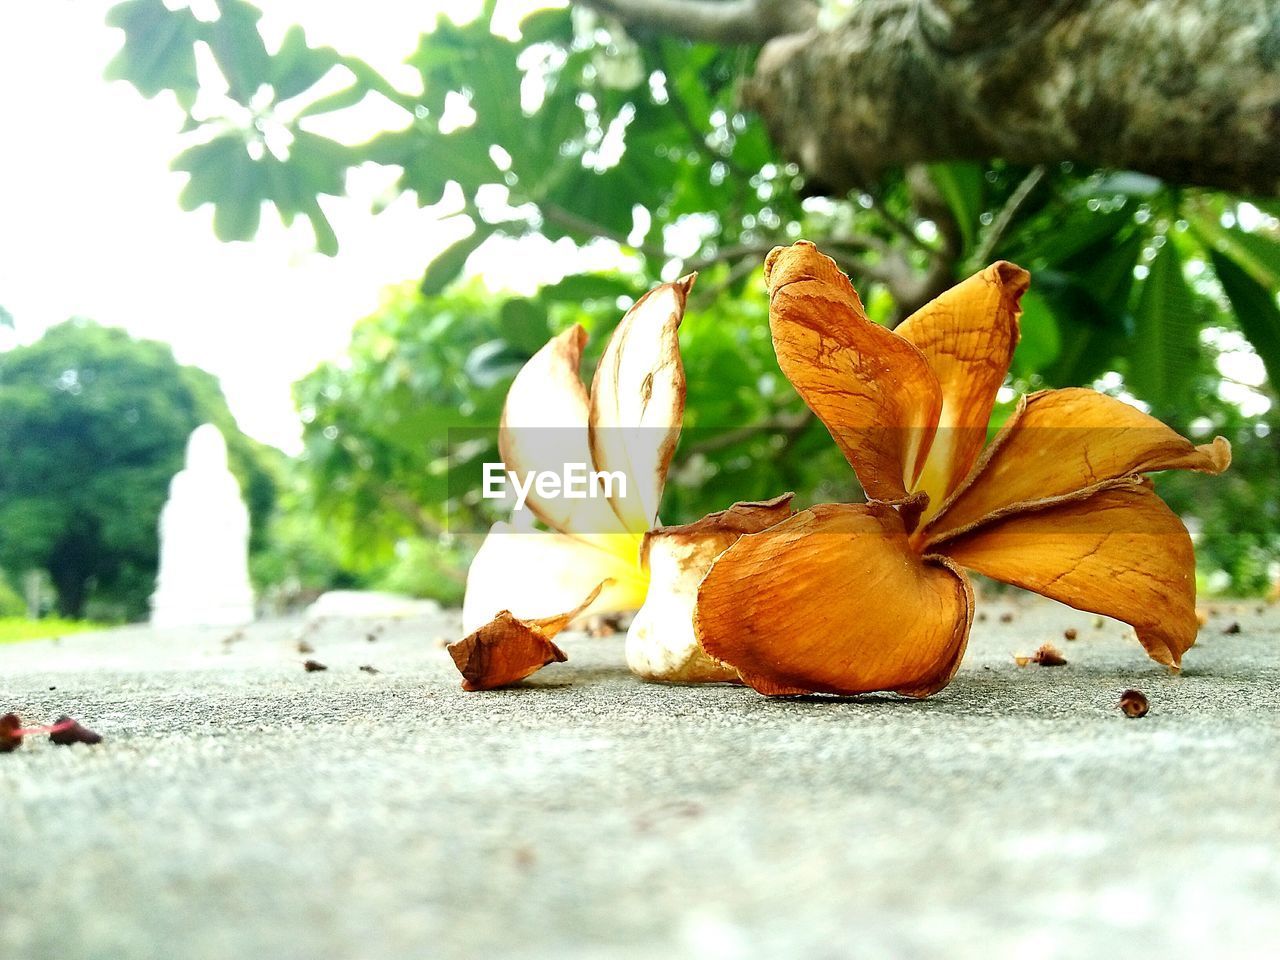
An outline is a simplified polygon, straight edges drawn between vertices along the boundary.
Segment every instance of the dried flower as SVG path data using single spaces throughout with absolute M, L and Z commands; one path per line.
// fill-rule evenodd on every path
M 657 523 L 657 510 L 682 423 L 686 388 L 677 335 L 694 276 L 653 288 L 627 312 L 613 334 L 599 362 L 589 394 L 578 374 L 587 332 L 577 325 L 549 341 L 519 372 L 508 393 L 498 435 L 505 469 L 526 477 L 548 471 L 562 473 L 567 464 L 583 464 L 598 472 L 620 472 L 626 476 L 625 492 L 617 490 L 607 497 L 551 498 L 529 491 L 526 510 L 492 527 L 469 569 L 463 616 L 464 631 L 474 632 L 504 609 L 516 619 L 543 617 L 575 606 L 603 576 L 610 582 L 591 611 L 597 613 L 636 610 L 644 603 L 649 578 L 640 561 L 641 538 Z M 532 519 L 543 521 L 550 531 L 532 531 Z
M 717 559 L 698 590 L 696 634 L 706 653 L 736 668 L 747 683 L 767 695 L 821 692 L 852 694 L 885 689 L 922 697 L 944 688 L 960 665 L 973 616 L 973 595 L 965 568 L 1077 607 L 1131 623 L 1151 658 L 1174 667 L 1196 638 L 1194 556 L 1188 532 L 1141 474 L 1172 468 L 1220 473 L 1231 461 L 1225 438 L 1199 448 L 1132 406 L 1088 389 L 1047 390 L 1025 397 L 984 450 L 988 422 L 1018 339 L 1019 300 L 1030 282 L 1026 270 L 998 262 L 944 293 L 891 331 L 869 321 L 848 279 L 809 242 L 772 251 L 765 264 L 774 344 L 781 368 L 828 429 L 857 474 L 870 503 L 819 505 L 738 541 Z

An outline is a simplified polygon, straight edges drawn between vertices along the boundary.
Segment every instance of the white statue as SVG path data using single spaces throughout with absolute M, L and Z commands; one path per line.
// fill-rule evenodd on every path
M 215 425 L 205 424 L 193 430 L 187 445 L 185 468 L 174 476 L 160 519 L 160 559 L 156 590 L 152 598 L 152 624 L 159 627 L 205 626 L 237 626 L 254 619 L 254 600 L 248 573 L 249 516 L 236 479 L 228 469 L 225 439 Z

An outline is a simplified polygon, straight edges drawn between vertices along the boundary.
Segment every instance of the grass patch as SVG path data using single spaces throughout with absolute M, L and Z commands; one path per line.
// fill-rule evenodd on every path
M 104 629 L 106 625 L 91 621 L 75 621 L 52 618 L 33 620 L 22 617 L 0 617 L 0 644 L 26 640 L 42 639 L 82 632 Z

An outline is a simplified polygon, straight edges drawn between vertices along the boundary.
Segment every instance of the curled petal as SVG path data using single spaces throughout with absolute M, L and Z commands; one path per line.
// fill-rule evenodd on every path
M 947 685 L 963 655 L 972 619 L 972 594 L 967 578 L 947 561 L 920 557 L 911 549 L 901 516 L 893 508 L 875 504 L 828 504 L 814 507 L 758 534 L 744 536 L 717 559 L 699 588 L 695 624 L 696 636 L 708 654 L 736 668 L 746 683 L 768 695 L 822 692 L 848 695 L 890 689 L 911 696 L 925 696 Z
M 686 391 L 685 377 L 679 349 L 678 332 L 695 275 L 654 288 L 631 307 L 616 328 L 600 360 L 591 389 L 589 421 L 590 445 L 598 471 L 620 471 L 626 476 L 625 493 L 616 489 L 609 500 L 626 530 L 642 534 L 656 523 L 664 483 L 680 435 Z
M 1186 528 L 1141 477 L 1116 480 L 1095 491 L 1044 508 L 1005 517 L 947 542 L 940 551 L 966 568 L 1040 594 L 1082 610 L 1109 616 L 1131 624 L 1149 655 L 1160 663 L 1177 667 L 1184 652 L 1194 643 L 1198 627 L 1195 606 L 1194 551 Z
M 770 324 L 779 366 L 813 411 L 821 419 L 858 476 L 869 499 L 891 503 L 923 501 L 910 497 L 934 434 L 942 404 L 939 382 L 919 349 L 896 334 L 868 320 L 860 300 L 846 276 L 810 242 L 800 241 L 789 247 L 776 247 L 766 259 L 765 275 L 770 294 Z
M 491 621 L 461 640 L 449 645 L 447 649 L 463 678 L 463 690 L 472 691 L 508 686 L 526 678 L 549 663 L 566 661 L 567 657 L 552 639 L 596 600 L 606 583 L 599 583 L 576 608 L 547 618 L 522 620 L 503 610 Z
M 1019 336 L 1020 297 L 1028 290 L 1030 275 L 1020 267 L 1001 260 L 954 286 L 913 314 L 894 331 L 919 349 L 938 378 L 942 395 L 942 409 L 937 430 L 917 486 L 930 495 L 930 506 L 936 510 L 967 475 L 986 442 L 987 428 L 998 390 L 1006 377 Z
M 513 381 L 504 406 L 499 431 L 499 448 L 506 468 L 522 479 L 543 472 L 564 476 L 567 464 L 580 464 L 589 469 L 592 462 L 588 434 L 589 398 L 578 369 L 588 334 L 580 325 L 575 325 L 547 342 L 524 366 Z M 600 496 L 578 499 L 539 496 L 536 486 L 530 486 L 526 502 L 529 509 L 549 526 L 562 532 L 606 533 L 623 531 L 609 502 Z
M 647 680 L 683 683 L 738 682 L 738 672 L 704 653 L 693 632 L 693 618 L 698 586 L 716 558 L 742 535 L 764 530 L 791 515 L 791 493 L 765 502 L 739 503 L 687 525 L 658 528 L 645 535 L 643 553 L 651 578 L 648 596 L 628 630 L 626 649 L 628 663 L 633 672 Z
M 507 523 L 494 524 L 469 568 L 463 610 L 463 629 L 470 634 L 505 609 L 522 619 L 553 616 L 576 605 L 601 579 L 609 579 L 590 609 L 594 614 L 638 609 L 644 602 L 649 577 L 639 564 L 640 536 L 625 533 L 569 535 L 542 531 L 518 531 Z
M 1186 469 L 1218 474 L 1230 464 L 1230 444 L 1221 436 L 1211 444 L 1196 446 L 1154 418 L 1121 401 L 1082 387 L 1044 391 L 1026 396 L 953 497 L 922 532 L 924 539 L 934 544 L 995 518 L 1039 506 L 1127 475 L 1170 469 Z

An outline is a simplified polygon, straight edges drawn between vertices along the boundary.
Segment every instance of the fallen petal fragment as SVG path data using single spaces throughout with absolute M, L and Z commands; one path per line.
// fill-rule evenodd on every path
M 548 664 L 568 660 L 563 651 L 551 639 L 593 603 L 606 585 L 606 581 L 601 583 L 573 610 L 546 618 L 522 620 L 503 609 L 494 619 L 463 639 L 446 647 L 463 678 L 462 688 L 468 692 L 508 686 L 526 678 Z

